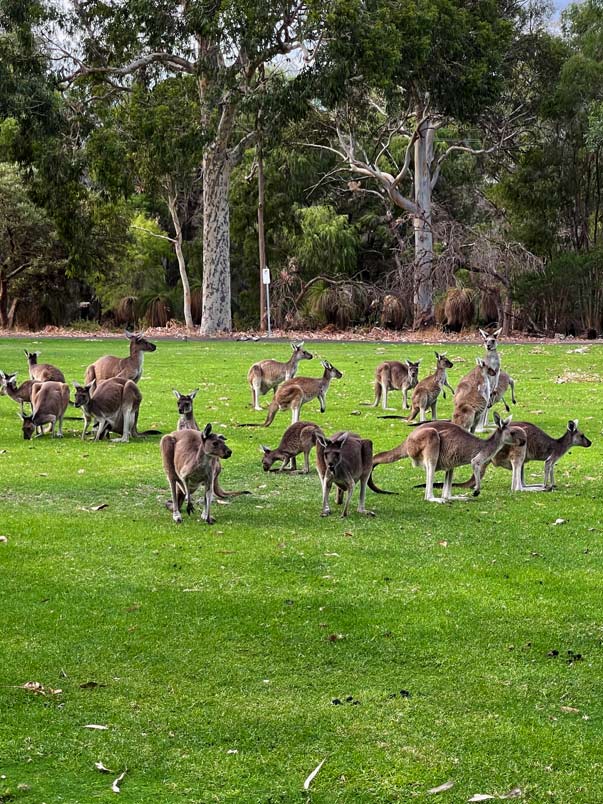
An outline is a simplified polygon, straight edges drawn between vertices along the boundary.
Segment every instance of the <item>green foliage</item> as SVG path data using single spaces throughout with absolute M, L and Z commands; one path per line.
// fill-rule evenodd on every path
M 301 230 L 295 242 L 295 256 L 299 261 L 306 276 L 313 276 L 320 273 L 335 274 L 349 272 L 355 268 L 359 241 L 358 232 L 348 221 L 347 216 L 337 213 L 332 207 L 317 205 L 298 209 L 297 214 Z

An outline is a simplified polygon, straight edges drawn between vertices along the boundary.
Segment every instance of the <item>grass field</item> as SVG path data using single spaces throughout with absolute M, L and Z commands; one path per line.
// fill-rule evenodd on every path
M 263 420 L 251 407 L 246 370 L 257 358 L 288 356 L 288 344 L 163 342 L 145 359 L 139 428 L 174 429 L 177 420 L 173 386 L 186 393 L 198 386 L 196 417 L 227 435 L 234 456 L 223 464 L 222 485 L 229 489 L 248 488 L 253 494 L 213 508 L 218 523 L 209 528 L 195 515 L 177 527 L 163 504 L 168 495 L 156 437 L 125 444 L 81 442 L 79 421 L 67 421 L 64 440 L 22 441 L 16 404 L 0 396 L 0 531 L 9 541 L 0 544 L 0 801 L 83 804 L 115 800 L 111 781 L 127 767 L 120 800 L 134 802 L 464 802 L 476 793 L 501 795 L 519 786 L 524 802 L 603 802 L 603 532 L 601 466 L 603 350 L 594 344 L 586 353 L 571 353 L 573 346 L 501 346 L 503 365 L 516 378 L 518 403 L 514 413 L 560 437 L 569 418 L 577 418 L 594 446 L 571 451 L 557 466 L 555 493 L 510 495 L 510 472 L 489 470 L 479 499 L 441 507 L 423 502 L 423 473 L 406 461 L 375 470 L 377 484 L 401 493 L 389 498 L 368 493 L 367 504 L 378 516 L 321 519 L 318 476 L 263 474 L 259 443 L 275 446 L 290 417 L 281 412 L 270 429 L 239 429 L 235 423 Z M 434 347 L 312 343 L 312 350 L 345 372 L 331 387 L 324 416 L 315 401 L 304 408 L 302 418 L 320 422 L 327 432 L 349 428 L 373 439 L 376 452 L 397 445 L 408 431 L 404 422 L 377 419 L 377 411 L 359 405 L 371 400 L 373 371 L 380 359 L 423 358 L 421 377 L 431 370 Z M 104 353 L 126 354 L 126 341 L 5 341 L 0 341 L 0 369 L 26 373 L 25 347 L 41 349 L 42 359 L 61 366 L 69 380 L 82 380 L 85 366 Z M 453 387 L 482 351 L 476 346 L 448 346 Z M 19 687 L 31 680 L 63 692 L 45 697 Z M 542 465 L 531 463 L 526 474 L 531 483 L 542 476 Z M 455 786 L 433 797 L 426 790 L 450 780 Z M 326 757 L 307 794 L 303 780 Z M 317 377 L 321 367 L 316 359 L 300 372 Z M 440 416 L 450 415 L 451 398 L 440 403 Z M 94 768 L 99 761 L 115 773 L 106 776 Z M 108 726 L 105 731 L 85 729 L 87 723 Z

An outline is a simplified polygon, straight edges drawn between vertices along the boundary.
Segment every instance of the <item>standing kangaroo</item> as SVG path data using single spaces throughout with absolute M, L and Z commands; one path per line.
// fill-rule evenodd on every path
M 511 399 L 513 404 L 516 404 L 516 400 L 514 390 L 515 383 L 513 378 L 508 373 L 501 369 L 499 373 L 498 384 L 492 391 L 489 406 L 492 407 L 502 401 L 504 405 L 506 412 L 510 412 L 510 408 L 505 399 L 505 395 L 510 387 L 511 393 Z
M 98 424 L 95 440 L 99 441 L 112 432 L 121 434 L 121 438 L 115 440 L 127 443 L 130 437 L 138 434 L 136 429 L 142 395 L 135 382 L 120 377 L 98 382 L 94 381 L 83 386 L 78 383 L 74 382 L 75 393 L 74 406 L 82 408 L 84 415 L 84 427 L 81 438 L 84 439 L 90 423 L 95 420 Z M 143 435 L 151 433 L 140 433 Z
M 279 410 L 292 409 L 292 423 L 299 421 L 300 410 L 303 405 L 315 398 L 319 400 L 321 414 L 326 411 L 326 394 L 332 379 L 340 379 L 344 374 L 326 361 L 321 361 L 324 369 L 322 379 L 299 377 L 285 381 L 277 390 L 268 410 L 268 414 L 263 426 L 269 427 Z
M 478 358 L 476 367 L 464 377 L 457 385 L 454 400 L 454 408 L 452 418 L 452 422 L 472 433 L 476 432 L 484 412 L 490 403 L 492 383 L 495 378 L 496 371 L 485 363 L 484 359 Z
M 87 367 L 85 375 L 85 384 L 88 385 L 94 380 L 98 381 L 115 378 L 122 378 L 138 383 L 142 375 L 144 356 L 144 352 L 153 352 L 157 349 L 156 345 L 147 340 L 142 333 L 131 333 L 126 330 L 125 334 L 130 342 L 130 353 L 128 357 L 121 358 L 108 355 L 100 358 Z
M 320 426 L 311 422 L 299 421 L 287 427 L 277 448 L 271 449 L 263 444 L 260 448 L 263 453 L 262 464 L 264 471 L 269 471 L 274 463 L 279 460 L 283 462 L 279 471 L 284 471 L 289 464 L 292 471 L 297 471 L 296 456 L 303 452 L 304 458 L 304 473 L 306 474 L 310 472 L 309 457 L 311 449 L 315 446 L 317 436 L 324 434 Z
M 494 466 L 505 468 L 512 471 L 512 491 L 551 491 L 554 487 L 554 468 L 559 459 L 575 446 L 587 448 L 593 443 L 578 429 L 578 420 L 569 420 L 566 432 L 559 438 L 555 439 L 535 425 L 527 422 L 516 422 L 514 426 L 519 428 L 525 433 L 526 441 L 525 446 L 505 446 L 490 460 Z M 542 485 L 526 485 L 524 479 L 524 464 L 531 461 L 544 461 L 544 479 Z M 471 487 L 474 483 L 473 477 L 464 483 L 456 484 L 460 487 Z M 482 466 L 481 477 L 486 473 L 487 463 Z
M 32 414 L 27 416 L 21 413 L 23 435 L 26 440 L 31 439 L 37 426 L 42 428 L 44 424 L 51 423 L 51 436 L 63 438 L 62 426 L 63 418 L 69 404 L 69 386 L 65 383 L 50 381 L 33 384 L 31 394 Z M 55 433 L 56 422 L 58 422 L 58 428 Z
M 410 434 L 400 446 L 375 456 L 373 466 L 385 463 L 391 463 L 409 456 L 415 466 L 422 466 L 426 473 L 425 499 L 430 502 L 444 503 L 454 499 L 466 499 L 466 497 L 453 497 L 451 493 L 453 472 L 459 466 L 471 464 L 475 481 L 474 496 L 478 496 L 480 492 L 481 469 L 505 445 L 524 446 L 526 437 L 520 427 L 510 427 L 511 417 L 504 420 L 495 412 L 496 431 L 485 441 L 469 433 L 457 425 L 447 422 L 425 423 Z M 446 474 L 441 498 L 436 498 L 433 492 L 435 471 L 445 470 Z
M 408 391 L 417 386 L 420 360 L 414 363 L 406 359 L 404 364 L 398 361 L 385 361 L 376 368 L 374 388 L 375 398 L 371 407 L 377 407 L 380 401 L 383 410 L 387 410 L 388 391 L 402 391 L 403 405 L 404 410 L 408 410 Z
M 498 386 L 501 363 L 499 354 L 497 350 L 498 342 L 498 338 L 502 331 L 502 327 L 490 334 L 481 329 L 479 331 L 483 339 L 486 352 L 484 359 L 486 365 L 496 372 L 491 382 L 491 388 L 495 390 Z M 487 425 L 488 419 L 488 411 L 491 404 L 489 402 L 486 408 L 482 413 L 478 431 L 484 431 Z
M 203 520 L 209 525 L 214 524 L 215 520 L 210 513 L 216 470 L 220 460 L 229 458 L 233 452 L 225 443 L 224 436 L 212 433 L 212 424 L 207 424 L 203 431 L 189 430 L 176 431 L 163 437 L 160 443 L 163 465 L 170 487 L 172 498 L 168 505 L 172 512 L 173 520 L 177 523 L 182 523 L 181 506 L 186 499 L 187 513 L 191 514 L 194 510 L 192 495 L 202 483 L 205 487 L 204 508 L 202 514 Z
M 413 390 L 411 411 L 406 421 L 411 422 L 420 412 L 420 422 L 424 422 L 427 408 L 431 408 L 432 420 L 437 420 L 437 401 L 441 391 L 444 387 L 448 387 L 454 395 L 454 390 L 449 384 L 447 378 L 447 369 L 452 368 L 453 364 L 446 356 L 445 353 L 440 354 L 435 351 L 436 361 L 436 370 L 434 374 L 430 375 L 419 382 Z
M 348 493 L 341 516 L 347 517 L 350 503 L 356 484 L 360 481 L 360 494 L 358 512 L 370 516 L 375 516 L 374 512 L 365 509 L 365 501 L 367 484 L 376 493 L 390 493 L 377 488 L 372 481 L 373 453 L 373 442 L 354 433 L 340 432 L 328 439 L 322 434 L 318 434 L 316 439 L 317 449 L 317 467 L 322 486 L 323 494 L 321 517 L 330 516 L 329 496 L 332 485 L 335 484 L 337 488 L 336 504 L 342 504 L 344 492 Z
M 281 362 L 270 359 L 259 361 L 251 366 L 248 373 L 248 381 L 250 385 L 252 394 L 252 405 L 255 410 L 262 410 L 259 401 L 259 396 L 267 393 L 272 389 L 276 390 L 279 384 L 295 377 L 300 360 L 311 360 L 314 356 L 304 349 L 304 341 L 290 344 L 293 352 L 288 362 Z
M 177 399 L 177 403 L 179 416 L 177 427 L 177 431 L 189 429 L 199 431 L 200 429 L 194 417 L 193 406 L 194 399 L 198 392 L 198 389 L 193 390 L 190 394 L 186 395 L 182 394 L 175 389 L 172 390 Z
M 50 364 L 38 364 L 37 359 L 41 352 L 31 352 L 24 350 L 26 356 L 28 361 L 29 373 L 30 379 L 39 382 L 52 381 L 65 383 L 65 378 L 61 370 Z
M 6 374 L 0 370 L 0 395 L 6 395 L 21 406 L 25 403 L 31 403 L 31 394 L 32 388 L 36 381 L 34 380 L 27 380 L 18 386 L 16 380 L 17 372 L 10 374 Z

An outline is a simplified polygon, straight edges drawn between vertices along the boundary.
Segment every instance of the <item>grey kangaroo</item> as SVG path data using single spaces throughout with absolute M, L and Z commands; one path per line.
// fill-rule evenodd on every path
M 283 461 L 279 471 L 284 471 L 288 466 L 293 471 L 297 471 L 296 457 L 302 452 L 304 456 L 304 471 L 305 475 L 310 472 L 309 458 L 310 452 L 315 445 L 317 436 L 324 434 L 320 426 L 312 422 L 298 421 L 287 428 L 284 433 L 279 444 L 275 449 L 271 449 L 263 444 L 260 448 L 263 453 L 262 464 L 264 471 L 269 471 L 276 461 Z
M 416 387 L 418 380 L 419 366 L 421 361 L 413 362 L 406 360 L 404 364 L 398 361 L 384 361 L 376 368 L 374 388 L 375 398 L 371 407 L 377 407 L 381 401 L 382 410 L 387 410 L 388 391 L 402 391 L 403 410 L 408 409 L 408 391 Z
M 38 364 L 37 359 L 41 352 L 31 352 L 24 350 L 26 356 L 28 361 L 29 373 L 30 379 L 39 382 L 52 381 L 64 383 L 65 379 L 62 371 L 56 367 L 50 364 Z
M 16 381 L 17 372 L 10 374 L 6 374 L 0 370 L 0 395 L 6 395 L 21 406 L 25 403 L 31 403 L 31 394 L 32 388 L 36 381 L 31 379 L 25 381 L 19 386 Z
M 51 423 L 51 436 L 62 438 L 62 424 L 65 412 L 69 403 L 69 387 L 66 383 L 47 381 L 33 384 L 31 395 L 32 414 L 27 416 L 21 413 L 23 437 L 27 440 L 31 439 L 37 427 L 42 428 L 44 424 Z
M 194 416 L 193 407 L 194 399 L 198 392 L 198 389 L 193 390 L 190 394 L 186 395 L 182 394 L 175 389 L 172 390 L 177 399 L 177 404 L 179 416 L 177 428 L 178 431 L 187 429 L 200 430 Z
M 263 426 L 269 427 L 279 410 L 291 409 L 292 415 L 292 423 L 299 421 L 301 406 L 317 397 L 319 401 L 321 414 L 326 411 L 326 395 L 332 379 L 340 379 L 344 374 L 326 361 L 321 361 L 324 371 L 322 378 L 314 378 L 298 377 L 285 381 L 278 389 L 269 407 L 267 417 Z
M 115 378 L 121 378 L 138 383 L 142 375 L 144 355 L 145 352 L 153 352 L 157 349 L 156 345 L 147 340 L 142 333 L 132 333 L 126 330 L 125 334 L 130 343 L 130 352 L 128 357 L 121 358 L 108 355 L 102 357 L 87 367 L 85 377 L 85 385 L 89 384 L 94 380 L 98 381 Z
M 281 362 L 270 359 L 259 361 L 251 366 L 248 373 L 248 380 L 252 393 L 252 405 L 255 410 L 262 410 L 259 401 L 259 396 L 268 393 L 270 389 L 276 390 L 279 384 L 294 377 L 297 372 L 299 361 L 313 359 L 313 355 L 304 349 L 304 341 L 290 344 L 293 352 L 288 362 Z

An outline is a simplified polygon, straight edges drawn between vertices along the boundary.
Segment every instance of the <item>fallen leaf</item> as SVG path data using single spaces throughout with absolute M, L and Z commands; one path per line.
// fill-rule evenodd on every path
M 6 454 L 7 452 L 7 450 L 6 449 L 2 449 L 1 451 L 0 449 L 0 454 Z
M 579 709 L 574 707 L 568 706 L 562 706 L 561 705 L 560 710 L 565 713 L 579 713 L 580 711 Z
M 94 724 L 87 724 L 82 727 L 93 730 L 108 730 L 108 726 L 104 725 Z
M 103 763 L 99 761 L 95 763 L 95 767 L 99 772 L 104 773 L 112 773 L 114 772 L 106 767 L 105 767 Z
M 442 540 L 438 542 L 439 545 L 443 547 L 447 547 L 448 545 L 448 541 L 446 540 Z
M 120 784 L 124 778 L 127 772 L 127 768 L 113 781 L 111 789 L 115 793 L 120 793 Z
M 451 789 L 454 785 L 454 781 L 450 780 L 436 787 L 430 789 L 426 791 L 429 794 L 437 794 Z
M 0 538 L 0 543 L 8 543 L 8 537 L 1 535 Z
M 321 769 L 323 765 L 327 758 L 323 759 L 309 775 L 304 782 L 303 787 L 304 790 L 308 790 L 312 782 Z
M 228 749 L 227 752 L 227 754 L 231 755 L 235 755 L 239 753 L 238 749 Z
M 557 518 L 553 524 L 556 525 L 560 525 L 565 524 L 567 520 L 561 518 Z
M 85 473 L 85 470 L 83 469 L 78 469 L 78 472 L 76 472 L 80 475 Z
M 39 682 L 27 682 L 19 686 L 21 688 L 34 693 L 34 694 L 47 695 L 57 695 L 62 693 L 61 689 L 46 688 Z
M 520 798 L 524 792 L 518 787 L 511 789 L 508 793 L 500 796 L 501 799 L 507 799 Z
M 349 415 L 356 416 L 360 416 L 361 414 L 362 413 L 358 410 L 352 410 Z
M 106 502 L 101 504 L 90 507 L 90 511 L 97 511 L 102 510 L 110 506 Z
M 478 802 L 495 799 L 495 795 L 485 794 L 478 794 L 473 795 L 472 797 L 468 799 L 468 802 Z
M 106 687 L 106 684 L 101 683 L 94 681 L 88 681 L 79 685 L 81 689 L 90 689 L 100 687 Z

